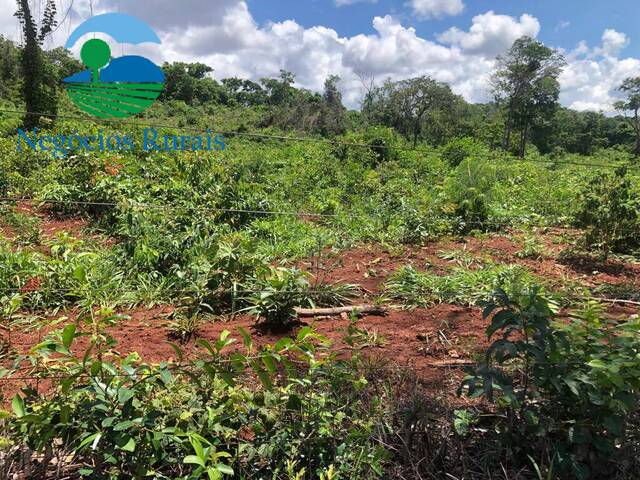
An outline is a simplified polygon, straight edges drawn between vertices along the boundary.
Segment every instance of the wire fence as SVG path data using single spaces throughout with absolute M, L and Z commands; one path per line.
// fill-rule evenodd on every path
M 334 146 L 364 148 L 376 150 L 403 151 L 434 155 L 438 153 L 434 150 L 422 148 L 397 145 L 374 145 L 367 143 L 352 142 L 313 137 L 290 136 L 253 132 L 216 130 L 206 130 L 202 128 L 123 120 L 100 119 L 77 115 L 55 114 L 56 118 L 73 120 L 95 124 L 102 123 L 154 128 L 175 129 L 200 133 L 204 132 L 231 137 L 244 137 L 253 139 L 274 140 L 287 142 L 310 143 L 316 143 Z M 640 169 L 640 165 L 628 163 L 619 163 L 615 164 L 591 162 L 561 161 L 552 159 L 515 157 L 501 153 L 492 152 L 485 154 L 479 153 L 472 155 L 475 157 L 506 161 L 527 162 L 561 166 L 576 166 L 598 168 L 615 168 L 625 167 L 633 169 Z M 30 112 L 18 110 L 0 108 L 0 113 L 48 117 L 52 114 L 41 112 Z
M 342 220 L 361 220 L 371 215 L 371 212 L 361 212 L 357 213 L 351 212 L 339 214 L 329 214 L 300 211 L 263 210 L 213 207 L 201 205 L 181 206 L 170 204 L 157 204 L 129 202 L 76 201 L 72 200 L 59 200 L 17 197 L 0 197 L 0 204 L 6 204 L 13 203 L 18 204 L 23 202 L 40 205 L 50 204 L 55 205 L 62 205 L 104 207 L 112 207 L 126 210 L 131 209 L 198 212 L 239 214 L 273 216 L 287 216 L 301 219 L 310 218 Z M 528 212 L 522 216 L 510 218 L 506 217 L 502 221 L 492 220 L 474 220 L 474 218 L 485 218 L 482 214 L 470 213 L 462 217 L 436 217 L 433 223 L 449 223 L 453 229 L 469 226 L 486 227 L 512 227 L 547 228 L 551 227 L 566 228 L 571 228 L 572 225 L 555 221 L 539 222 L 532 221 L 531 217 L 539 217 L 543 215 L 535 212 Z M 551 202 L 540 202 L 541 206 L 557 207 L 557 203 Z M 565 215 L 558 215 L 559 218 Z

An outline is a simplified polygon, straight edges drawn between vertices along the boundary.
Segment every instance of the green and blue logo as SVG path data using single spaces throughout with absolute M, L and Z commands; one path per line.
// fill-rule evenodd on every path
M 79 109 L 95 117 L 106 119 L 122 119 L 140 113 L 150 107 L 163 91 L 165 78 L 163 72 L 159 67 L 145 57 L 134 55 L 130 55 L 114 58 L 109 46 L 105 41 L 93 38 L 85 42 L 81 49 L 80 57 L 87 69 L 64 79 L 64 83 L 70 98 Z M 118 42 L 137 45 L 143 43 L 162 43 L 155 32 L 145 23 L 135 17 L 118 13 L 109 13 L 92 17 L 77 27 L 70 36 L 64 48 L 71 49 L 82 36 L 91 33 L 105 33 Z

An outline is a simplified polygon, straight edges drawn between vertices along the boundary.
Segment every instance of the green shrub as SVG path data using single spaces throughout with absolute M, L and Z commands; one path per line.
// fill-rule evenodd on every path
M 607 320 L 598 304 L 591 304 L 569 324 L 557 322 L 551 306 L 536 287 L 509 295 L 502 291 L 484 305 L 484 317 L 492 319 L 487 331 L 488 338 L 498 337 L 487 350 L 485 360 L 463 383 L 459 391 L 472 396 L 483 396 L 494 403 L 500 412 L 491 429 L 497 433 L 502 446 L 516 463 L 533 449 L 547 461 L 546 468 L 561 478 L 606 478 L 613 463 L 608 461 L 621 450 L 620 444 L 629 415 L 636 410 L 640 394 L 640 345 L 638 341 L 640 322 L 637 318 L 620 322 Z
M 518 258 L 529 259 L 540 259 L 544 256 L 545 250 L 545 245 L 539 240 L 534 232 L 530 231 L 525 233 L 524 237 L 521 242 L 523 248 L 515 254 Z
M 482 144 L 473 138 L 465 137 L 452 140 L 442 149 L 441 157 L 450 167 L 455 168 L 468 158 L 478 154 L 479 158 L 488 154 L 488 149 Z
M 613 175 L 604 173 L 596 176 L 582 191 L 580 209 L 576 217 L 579 226 L 585 228 L 585 242 L 588 247 L 600 249 L 606 258 L 610 252 L 625 253 L 630 253 L 640 248 L 640 198 L 637 185 L 634 185 L 628 176 L 626 168 L 619 168 Z
M 461 221 L 461 227 L 463 231 L 488 229 L 492 226 L 487 223 L 491 213 L 491 204 L 497 179 L 494 168 L 488 160 L 468 159 L 461 163 L 447 180 L 445 187 L 445 211 Z
M 380 126 L 370 126 L 363 131 L 346 135 L 338 140 L 351 145 L 339 145 L 335 147 L 334 153 L 340 158 L 345 159 L 349 157 L 360 159 L 366 165 L 373 167 L 380 165 L 398 158 L 399 151 L 396 148 L 401 146 L 400 139 L 394 129 Z
M 121 359 L 111 354 L 118 348 L 112 338 L 102 333 L 102 327 L 117 320 L 109 311 L 93 314 L 89 322 L 103 325 L 92 329 L 93 334 L 82 333 L 72 324 L 46 338 L 24 361 L 19 377 L 33 369 L 34 375 L 44 378 L 53 377 L 51 395 L 43 396 L 28 388 L 12 400 L 13 415 L 3 411 L 0 449 L 9 469 L 25 467 L 19 456 L 31 450 L 31 471 L 73 474 L 88 478 L 143 478 L 193 480 L 204 478 L 348 478 L 365 480 L 381 477 L 386 454 L 373 438 L 374 429 L 381 424 L 382 403 L 365 392 L 367 385 L 357 363 L 337 361 L 326 355 L 325 340 L 306 327 L 294 339 L 282 338 L 277 344 L 255 351 L 250 336 L 244 334 L 245 353 L 222 354 L 234 342 L 225 331 L 215 343 L 199 340 L 202 351 L 199 359 L 188 363 L 176 346 L 179 364 L 147 365 L 135 353 Z M 91 346 L 85 353 L 75 350 L 76 338 L 87 337 Z M 257 387 L 251 376 L 261 381 Z
M 297 269 L 278 268 L 270 267 L 261 272 L 251 287 L 252 293 L 244 299 L 250 306 L 244 309 L 254 315 L 257 321 L 262 321 L 272 328 L 288 328 L 296 318 L 295 307 L 312 307 L 313 303 L 310 292 L 309 275 Z

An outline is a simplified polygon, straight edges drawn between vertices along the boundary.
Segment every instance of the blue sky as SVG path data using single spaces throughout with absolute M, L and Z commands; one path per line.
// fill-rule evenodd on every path
M 485 102 L 491 99 L 491 76 L 495 69 L 495 57 L 506 52 L 516 39 L 524 35 L 535 37 L 552 47 L 562 48 L 568 62 L 560 78 L 560 102 L 569 108 L 613 113 L 612 105 L 619 97 L 618 87 L 626 78 L 640 76 L 640 0 L 143 0 L 92 0 L 93 13 L 120 12 L 135 16 L 149 24 L 161 39 L 163 45 L 114 45 L 115 50 L 144 56 L 159 64 L 166 61 L 199 62 L 212 66 L 214 78 L 240 77 L 255 80 L 277 76 L 282 68 L 295 74 L 297 86 L 320 92 L 327 76 L 335 74 L 341 77 L 340 88 L 347 106 L 357 109 L 364 96 L 366 85 L 421 76 L 427 76 L 448 84 L 454 92 L 471 102 Z M 71 29 L 91 16 L 90 0 L 57 0 L 59 13 L 70 9 L 66 24 L 44 45 L 48 48 L 64 45 Z M 0 0 L 0 34 L 19 40 L 15 0 Z
M 597 45 L 604 30 L 610 28 L 626 33 L 632 41 L 621 53 L 640 58 L 640 0 L 466 0 L 464 12 L 457 16 L 445 16 L 439 19 L 420 20 L 415 17 L 407 1 L 399 0 L 380 0 L 376 3 L 363 2 L 337 7 L 334 0 L 248 0 L 249 6 L 257 22 L 262 23 L 293 19 L 307 28 L 318 25 L 330 26 L 342 36 L 353 36 L 360 33 L 373 34 L 372 17 L 390 14 L 398 17 L 404 25 L 414 27 L 420 37 L 434 39 L 437 34 L 453 26 L 467 30 L 473 17 L 493 9 L 495 13 L 518 17 L 524 14 L 534 15 L 540 22 L 542 27 L 538 38 L 553 46 L 571 50 L 581 41 Z

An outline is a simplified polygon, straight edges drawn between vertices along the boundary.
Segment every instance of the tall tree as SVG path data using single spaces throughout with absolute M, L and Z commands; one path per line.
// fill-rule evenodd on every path
M 295 87 L 293 86 L 295 82 L 295 75 L 288 71 L 280 70 L 279 78 L 275 79 L 271 78 L 264 78 L 260 81 L 268 96 L 268 103 L 273 106 L 285 107 L 290 105 L 295 97 Z
M 12 41 L 7 39 L 0 35 L 0 97 L 12 100 L 17 94 L 16 86 L 18 85 L 20 77 L 20 53 Z
M 174 63 L 166 63 L 162 66 L 165 77 L 165 86 L 160 98 L 162 100 L 179 100 L 191 105 L 196 104 L 204 104 L 212 102 L 217 103 L 224 99 L 225 89 L 215 80 L 208 75 L 214 70 L 210 66 L 200 63 L 192 63 L 176 62 Z
M 405 136 L 412 138 L 415 147 L 423 132 L 425 118 L 429 115 L 438 112 L 451 112 L 455 101 L 455 97 L 448 85 L 434 80 L 426 76 L 425 76 L 395 82 L 388 80 L 382 87 L 374 89 L 365 104 L 365 114 L 375 122 L 393 127 Z
M 618 90 L 626 94 L 626 100 L 615 102 L 615 108 L 622 113 L 635 132 L 635 145 L 634 152 L 636 157 L 640 156 L 640 117 L 639 113 L 640 109 L 640 77 L 633 78 L 626 78 Z M 632 111 L 632 117 L 627 116 L 627 112 Z
M 319 124 L 320 133 L 325 136 L 332 136 L 341 134 L 345 132 L 346 110 L 342 102 L 342 95 L 338 87 L 340 77 L 335 75 L 330 75 L 325 82 Z
M 222 83 L 226 90 L 231 103 L 247 107 L 262 105 L 266 103 L 267 99 L 265 90 L 263 89 L 261 85 L 250 80 L 234 77 L 222 79 Z
M 17 0 L 18 9 L 15 16 L 19 19 L 22 29 L 24 43 L 21 58 L 22 73 L 24 77 L 23 90 L 23 95 L 27 112 L 24 119 L 25 128 L 33 128 L 39 125 L 40 116 L 56 117 L 57 109 L 57 82 L 52 78 L 44 61 L 41 47 L 45 39 L 57 25 L 55 0 L 46 0 L 40 25 L 34 20 L 28 0 Z
M 505 123 L 502 147 L 506 150 L 510 147 L 512 131 L 518 129 L 520 133 L 519 156 L 524 157 L 530 129 L 534 123 L 552 119 L 558 106 L 558 100 L 560 89 L 558 78 L 565 64 L 564 57 L 556 50 L 547 47 L 541 42 L 526 36 L 518 39 L 504 56 L 497 57 L 497 70 L 493 76 L 492 83 L 495 99 L 505 110 Z

